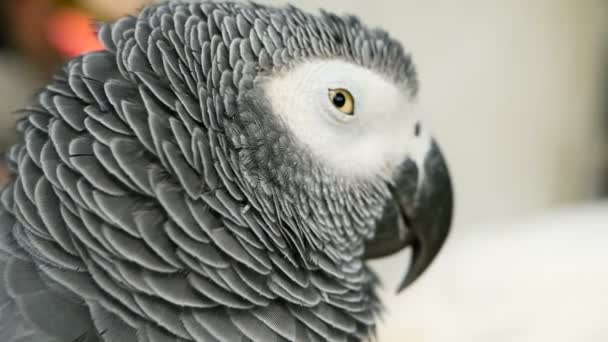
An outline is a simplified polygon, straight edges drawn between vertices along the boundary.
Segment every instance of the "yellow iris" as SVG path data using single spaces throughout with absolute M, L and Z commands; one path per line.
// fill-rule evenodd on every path
M 353 95 L 349 91 L 345 89 L 329 89 L 329 98 L 332 103 L 338 110 L 347 115 L 354 115 L 355 103 Z

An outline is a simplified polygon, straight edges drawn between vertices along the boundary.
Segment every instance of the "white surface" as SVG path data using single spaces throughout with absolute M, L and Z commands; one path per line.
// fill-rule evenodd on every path
M 429 271 L 413 286 L 397 297 L 392 294 L 397 285 L 399 265 L 405 262 L 407 256 L 402 255 L 375 264 L 388 282 L 384 293 L 389 311 L 384 324 L 379 327 L 381 342 L 568 342 L 576 341 L 608 342 L 608 203 L 603 203 L 553 211 L 524 221 L 476 227 L 471 233 L 465 235 L 455 231 L 444 250 Z

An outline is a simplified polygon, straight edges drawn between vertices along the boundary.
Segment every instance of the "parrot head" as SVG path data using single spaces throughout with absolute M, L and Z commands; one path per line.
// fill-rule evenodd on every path
M 228 125 L 228 130 L 241 161 L 240 172 L 251 188 L 264 194 L 276 208 L 271 216 L 280 223 L 281 231 L 299 260 L 310 268 L 318 267 L 320 256 L 329 258 L 332 264 L 348 269 L 361 260 L 383 257 L 411 246 L 412 256 L 408 271 L 399 288 L 399 292 L 419 277 L 431 263 L 443 245 L 451 224 L 453 201 L 451 183 L 446 163 L 437 144 L 423 124 L 417 104 L 418 83 L 413 62 L 400 44 L 381 29 L 368 29 L 354 16 L 342 17 L 322 11 L 320 16 L 307 14 L 294 7 L 284 10 L 262 7 L 259 13 L 268 13 L 271 22 L 267 26 L 262 19 L 255 20 L 255 29 L 260 40 L 258 52 L 255 44 L 239 46 L 240 58 L 254 61 L 255 67 L 251 77 L 237 90 L 238 114 Z

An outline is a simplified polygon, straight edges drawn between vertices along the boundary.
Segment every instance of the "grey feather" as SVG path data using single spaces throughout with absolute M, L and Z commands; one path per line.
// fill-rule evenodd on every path
M 381 215 L 384 196 L 378 184 L 350 184 L 323 169 L 274 116 L 256 81 L 310 58 L 342 58 L 374 70 L 415 92 L 416 80 L 411 61 L 398 43 L 380 30 L 369 30 L 355 19 L 323 13 L 316 17 L 292 7 L 266 7 L 252 3 L 172 1 L 144 8 L 139 14 L 100 26 L 98 35 L 106 50 L 83 55 L 68 62 L 25 110 L 26 116 L 17 126 L 24 139 L 7 154 L 15 174 L 11 183 L 0 191 L 0 340 L 9 342 L 44 341 L 52 342 L 277 341 L 356 341 L 372 335 L 379 305 L 372 289 L 370 272 L 361 262 L 361 242 Z

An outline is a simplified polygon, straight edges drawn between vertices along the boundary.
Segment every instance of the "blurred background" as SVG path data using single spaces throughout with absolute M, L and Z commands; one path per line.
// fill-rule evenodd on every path
M 379 341 L 443 342 L 448 341 L 608 341 L 608 216 L 608 157 L 608 2 L 597 0 L 461 0 L 457 1 L 381 0 L 376 1 L 298 0 L 292 3 L 310 10 L 321 7 L 337 12 L 358 14 L 369 24 L 387 29 L 411 51 L 418 68 L 421 86 L 419 102 L 450 163 L 456 189 L 457 208 L 453 232 L 443 252 L 428 273 L 400 296 L 393 295 L 400 274 L 405 270 L 408 255 L 400 255 L 373 264 L 386 282 L 382 294 L 387 300 L 388 314 L 379 329 Z M 0 13 L 0 151 L 14 142 L 14 114 L 62 61 L 74 55 L 100 48 L 90 25 L 91 18 L 107 20 L 132 12 L 144 4 L 147 0 L 1 0 Z M 262 3 L 281 4 L 285 1 L 267 0 Z

